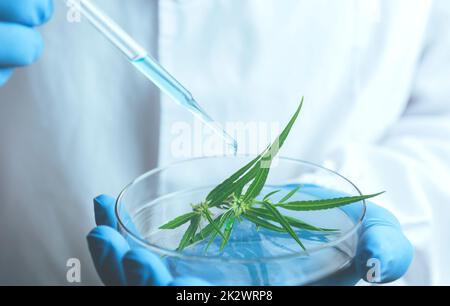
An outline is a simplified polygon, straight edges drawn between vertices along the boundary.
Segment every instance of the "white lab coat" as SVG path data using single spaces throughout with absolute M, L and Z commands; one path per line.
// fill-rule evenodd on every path
M 283 150 L 283 155 L 322 163 L 341 172 L 355 182 L 365 193 L 386 190 L 387 194 L 377 199 L 377 203 L 388 208 L 399 218 L 415 247 L 415 257 L 411 269 L 402 282 L 408 284 L 450 284 L 450 272 L 446 260 L 450 252 L 450 190 L 447 185 L 450 180 L 450 29 L 449 1 L 443 0 L 159 0 L 98 0 L 100 4 L 153 53 L 157 54 L 163 64 L 186 85 L 217 121 L 253 121 L 285 124 L 303 94 L 306 98 L 304 113 Z M 0 273 L 0 284 L 66 284 L 66 263 L 69 258 L 77 258 L 81 261 L 83 285 L 99 283 L 86 248 L 85 236 L 94 225 L 91 198 L 100 193 L 117 194 L 126 183 L 157 164 L 184 157 L 174 152 L 173 141 L 178 135 L 174 128 L 177 122 L 194 122 L 190 115 L 163 96 L 86 23 L 70 24 L 65 21 L 65 9 L 57 3 L 56 17 L 42 30 L 46 43 L 46 53 L 37 65 L 18 72 L 6 86 L 0 89 Z M 185 176 L 201 176 L 201 168 Z

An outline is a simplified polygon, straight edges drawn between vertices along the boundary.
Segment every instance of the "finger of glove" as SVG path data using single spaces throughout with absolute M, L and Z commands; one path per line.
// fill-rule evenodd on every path
M 4 85 L 9 80 L 12 75 L 13 71 L 13 69 L 9 69 L 5 68 L 4 69 L 0 69 L 0 87 Z
M 30 65 L 38 59 L 42 52 L 43 44 L 42 38 L 39 32 L 31 28 L 15 24 L 5 23 L 0 23 L 0 68 L 10 68 Z
M 0 0 L 0 21 L 14 23 L 19 23 L 26 26 L 32 27 L 41 25 L 49 20 L 52 15 L 53 11 L 53 0 Z
M 106 195 L 98 195 L 94 200 L 94 205 L 95 221 L 98 226 L 103 225 L 108 226 L 114 229 L 117 229 L 117 222 L 114 209 L 115 205 L 115 200 L 113 197 Z
M 115 211 L 115 207 L 116 201 L 113 197 L 106 195 L 100 195 L 94 199 L 94 209 L 96 224 L 109 226 L 115 229 L 119 230 L 119 226 Z M 120 219 L 123 226 L 137 238 L 141 238 L 141 234 L 137 229 L 132 219 L 125 208 L 125 205 L 120 205 L 119 212 Z
M 365 225 L 365 228 L 361 235 L 355 260 L 355 265 L 360 277 L 369 282 L 378 283 L 386 283 L 394 281 L 403 276 L 407 271 L 413 259 L 413 248 L 410 242 L 405 236 L 398 225 L 394 223 L 386 222 L 387 218 L 383 218 L 380 214 L 375 217 L 382 219 L 378 224 L 374 218 L 370 219 L 370 224 Z
M 100 226 L 93 229 L 87 236 L 88 246 L 97 272 L 105 285 L 113 285 L 113 286 L 126 284 L 126 280 L 122 263 L 123 257 L 129 250 L 128 244 L 122 236 L 115 230 L 107 226 Z
M 161 259 L 156 255 L 142 248 L 138 248 L 129 251 L 124 257 L 123 262 L 124 269 L 127 281 L 127 284 L 135 286 L 167 286 L 173 279 L 169 271 Z

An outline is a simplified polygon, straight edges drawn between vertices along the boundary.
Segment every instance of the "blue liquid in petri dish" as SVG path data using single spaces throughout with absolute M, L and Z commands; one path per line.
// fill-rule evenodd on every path
M 208 258 L 220 258 L 221 262 L 213 261 L 191 260 L 168 255 L 164 259 L 171 272 L 179 276 L 197 275 L 199 277 L 218 285 L 293 285 L 306 284 L 321 278 L 325 275 L 336 272 L 352 262 L 353 255 L 347 242 L 328 247 L 319 252 L 312 255 L 306 254 L 289 234 L 276 232 L 257 227 L 249 221 L 243 219 L 236 222 L 227 246 L 221 251 L 221 237 L 217 236 L 206 253 L 205 251 L 209 238 L 188 247 L 182 253 L 188 256 Z M 162 248 L 175 250 L 186 228 L 181 228 L 177 230 L 161 231 L 152 226 L 142 226 L 142 222 L 147 223 L 152 219 L 151 223 L 162 224 L 157 220 L 161 215 L 160 211 L 155 215 L 152 210 L 158 211 L 157 206 L 176 207 L 181 203 L 197 203 L 210 188 L 203 190 L 184 191 L 162 199 L 156 200 L 149 205 L 140 217 L 135 219 L 136 223 L 140 223 L 139 228 L 153 228 L 147 232 L 141 232 L 147 241 Z M 353 227 L 353 222 L 342 210 L 337 209 L 314 213 L 302 213 L 283 210 L 283 214 L 300 219 L 315 226 L 328 228 L 345 229 Z M 317 232 L 295 229 L 296 233 L 308 250 L 326 245 L 340 237 L 341 232 Z M 308 188 L 303 188 L 303 192 L 299 191 L 291 200 L 314 200 L 319 198 L 308 193 Z M 274 190 L 272 187 L 266 187 L 261 194 L 266 194 Z M 265 261 L 266 259 L 288 257 L 289 259 Z M 235 263 L 236 260 L 243 260 L 248 262 Z M 278 199 L 274 195 L 273 202 Z

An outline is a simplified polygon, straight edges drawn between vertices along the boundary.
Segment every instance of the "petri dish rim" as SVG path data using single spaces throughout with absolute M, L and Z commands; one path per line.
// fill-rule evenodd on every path
M 120 193 L 116 200 L 115 207 L 115 216 L 120 227 L 136 242 L 162 256 L 176 257 L 185 260 L 195 261 L 222 262 L 239 264 L 254 263 L 267 263 L 273 261 L 287 260 L 300 257 L 307 256 L 325 249 L 333 247 L 346 240 L 356 232 L 361 226 L 366 214 L 367 206 L 365 200 L 361 201 L 363 206 L 361 215 L 353 227 L 342 234 L 339 238 L 332 241 L 310 249 L 289 254 L 271 257 L 257 258 L 248 259 L 242 258 L 225 258 L 218 256 L 205 256 L 185 254 L 149 243 L 149 242 L 133 233 L 124 223 L 121 218 L 119 213 L 121 201 L 129 189 L 143 180 L 155 174 L 166 170 L 174 166 L 185 163 L 207 159 L 219 159 L 237 157 L 248 158 L 253 156 L 247 155 L 240 155 L 234 156 L 223 156 L 201 157 L 180 160 L 161 167 L 158 167 L 141 175 L 128 184 L 124 188 Z M 349 180 L 337 172 L 316 164 L 298 159 L 286 157 L 279 157 L 280 160 L 308 165 L 328 172 L 339 177 L 349 183 L 356 191 L 360 196 L 362 194 L 358 187 Z

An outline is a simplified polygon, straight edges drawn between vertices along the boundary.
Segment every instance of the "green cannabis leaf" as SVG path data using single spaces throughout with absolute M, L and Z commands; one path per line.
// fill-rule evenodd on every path
M 302 186 L 299 186 L 297 187 L 292 190 L 279 201 L 279 204 L 281 204 L 285 202 L 291 198 L 294 194 L 298 192 L 301 187 Z
M 280 203 L 276 206 L 286 209 L 296 211 L 310 211 L 325 210 L 334 208 L 339 207 L 353 203 L 368 199 L 378 196 L 385 192 L 382 192 L 377 194 L 362 196 L 346 197 L 340 198 L 320 200 L 304 201 L 298 201 L 286 203 Z
M 268 211 L 275 217 L 280 224 L 295 240 L 302 248 L 303 250 L 307 250 L 306 249 L 286 219 L 277 209 L 273 204 L 267 202 L 263 202 L 263 204 Z
M 299 191 L 301 186 L 294 188 L 288 192 L 275 204 L 270 198 L 282 191 L 277 189 L 265 195 L 262 200 L 257 200 L 265 185 L 270 172 L 270 168 L 274 159 L 284 144 L 302 109 L 304 99 L 303 97 L 296 111 L 285 128 L 272 144 L 265 149 L 262 153 L 213 189 L 202 203 L 192 206 L 193 211 L 182 215 L 162 225 L 159 229 L 168 230 L 173 230 L 189 223 L 176 251 L 182 251 L 187 247 L 202 241 L 208 241 L 204 251 L 206 252 L 218 236 L 221 240 L 220 251 L 224 250 L 228 243 L 236 224 L 244 219 L 256 225 L 257 228 L 263 228 L 280 233 L 285 233 L 293 238 L 302 249 L 306 251 L 306 248 L 293 228 L 305 231 L 320 232 L 335 232 L 339 230 L 316 227 L 299 219 L 284 215 L 281 211 L 317 211 L 341 207 L 378 196 L 383 193 L 368 195 L 308 201 L 295 201 L 287 202 Z M 208 224 L 201 229 L 202 220 Z
M 200 215 L 196 215 L 196 216 L 192 218 L 190 224 L 188 228 L 184 234 L 177 249 L 178 251 L 182 251 L 184 248 L 188 246 L 190 242 L 193 238 L 199 226 L 201 220 L 201 216 Z
M 178 217 L 171 221 L 161 226 L 160 229 L 174 229 L 190 221 L 196 216 L 197 216 L 197 213 L 193 212 L 191 212 Z

